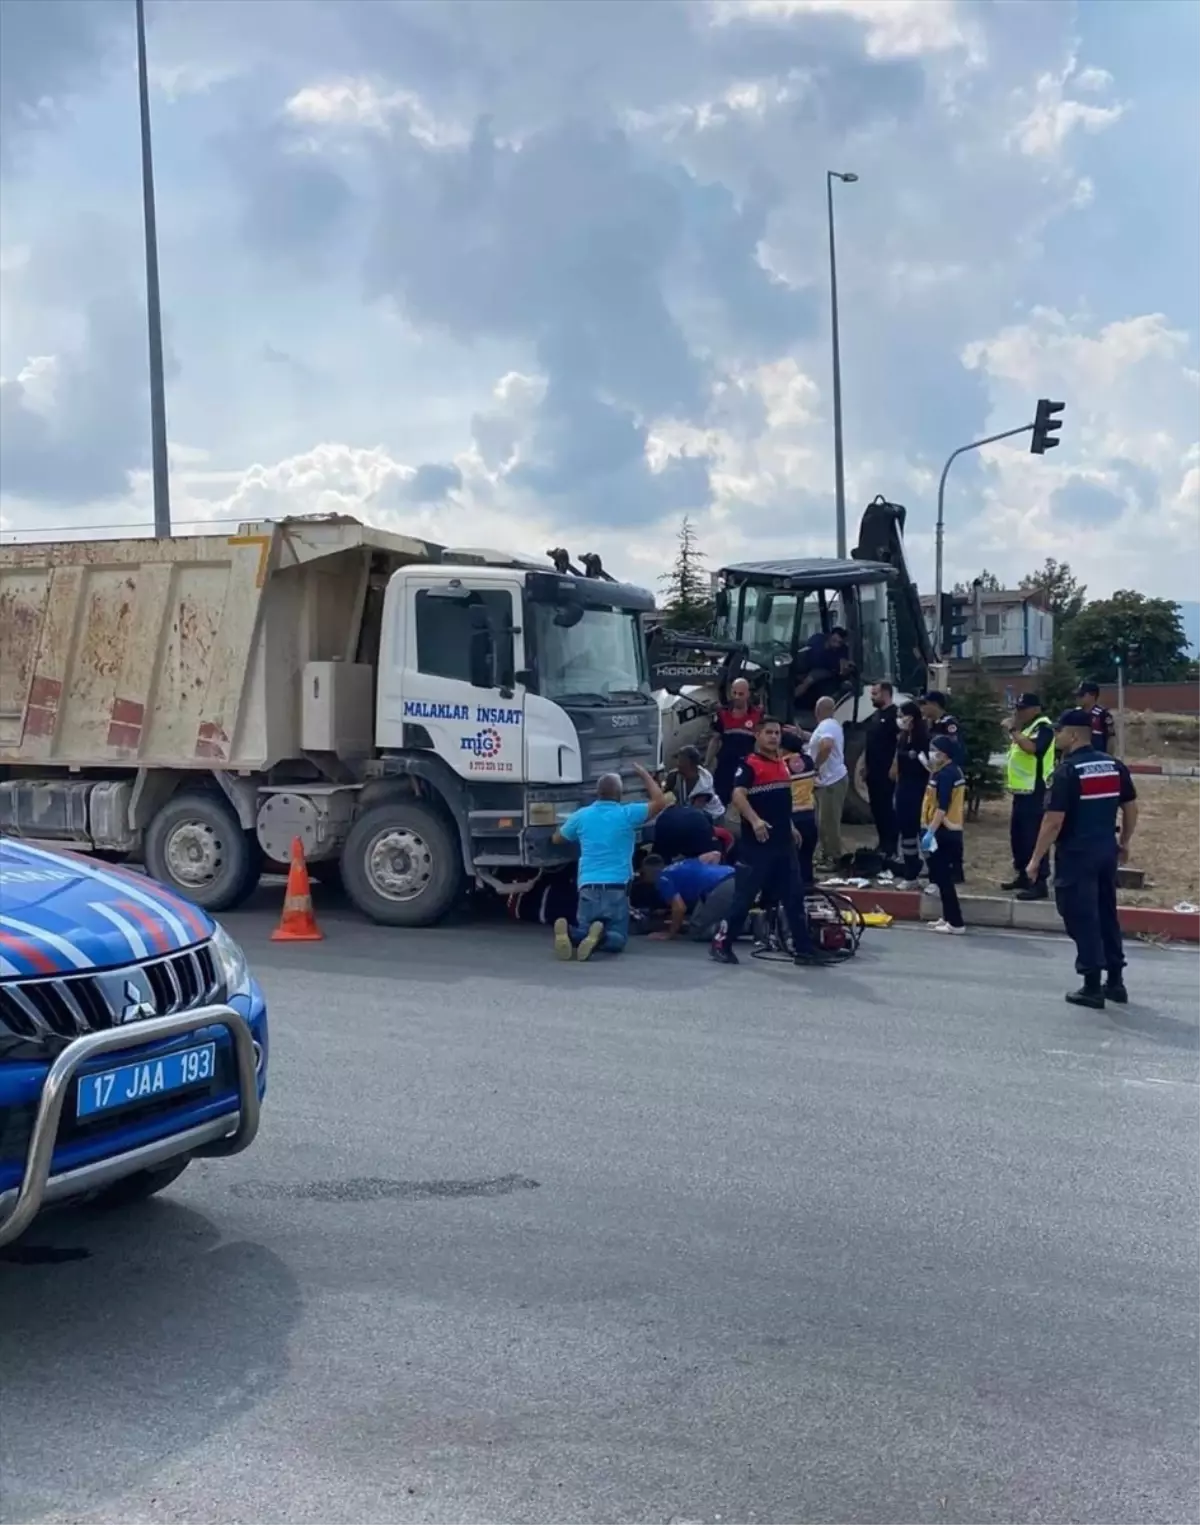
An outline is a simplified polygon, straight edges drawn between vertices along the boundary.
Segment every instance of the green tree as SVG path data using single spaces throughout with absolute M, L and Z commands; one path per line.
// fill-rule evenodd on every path
M 1133 682 L 1165 682 L 1185 680 L 1188 669 L 1188 641 L 1182 625 L 1180 606 L 1172 600 L 1151 598 L 1132 590 L 1117 590 L 1110 599 L 1089 603 L 1071 622 L 1066 632 L 1067 651 L 1081 673 L 1099 682 L 1116 680 L 1118 656 L 1124 665 L 1126 680 Z
M 1085 606 L 1086 586 L 1079 583 L 1071 571 L 1069 564 L 1048 557 L 1041 569 L 1023 577 L 1019 585 L 1022 591 L 1040 594 L 1047 610 L 1054 615 L 1056 633 L 1061 631 L 1078 616 Z
M 967 687 L 953 694 L 953 710 L 959 724 L 965 756 L 964 772 L 966 784 L 968 818 L 975 819 L 983 799 L 997 797 L 1003 789 L 1002 776 L 991 760 L 993 756 L 1006 750 L 1007 740 L 1003 729 L 1004 709 L 993 686 L 976 675 Z
M 998 592 L 1002 590 L 1002 583 L 998 576 L 985 567 L 977 577 L 983 592 Z M 959 596 L 969 596 L 972 592 L 973 582 L 960 582 L 955 585 L 954 593 Z
M 676 629 L 698 631 L 710 625 L 713 615 L 713 602 L 710 579 L 703 566 L 704 554 L 698 549 L 694 527 L 689 517 L 685 515 L 678 530 L 676 555 L 671 571 L 659 578 L 664 587 L 664 624 Z

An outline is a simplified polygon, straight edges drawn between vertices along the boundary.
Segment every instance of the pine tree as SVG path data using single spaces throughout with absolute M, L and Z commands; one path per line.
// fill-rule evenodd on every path
M 664 623 L 674 629 L 697 631 L 705 629 L 713 618 L 713 602 L 709 577 L 703 566 L 704 554 L 698 549 L 694 527 L 689 516 L 684 516 L 677 537 L 677 551 L 672 570 L 659 579 L 664 586 Z
M 1002 777 L 990 759 L 1006 749 L 1007 741 L 1002 725 L 1004 711 L 994 687 L 977 675 L 966 688 L 954 694 L 953 709 L 959 726 L 965 758 L 963 767 L 966 783 L 968 818 L 977 818 L 982 799 L 995 797 L 1002 792 Z

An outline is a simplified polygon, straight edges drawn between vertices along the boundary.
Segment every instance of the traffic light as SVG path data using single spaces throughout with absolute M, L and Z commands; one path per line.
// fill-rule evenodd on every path
M 1040 455 L 1060 445 L 1060 440 L 1056 436 L 1062 425 L 1062 420 L 1055 416 L 1064 412 L 1065 403 L 1042 398 L 1038 400 L 1030 448 L 1031 453 Z
M 962 647 L 967 636 L 970 620 L 970 608 L 965 600 L 951 593 L 943 593 L 941 597 L 938 626 L 940 651 L 944 656 Z

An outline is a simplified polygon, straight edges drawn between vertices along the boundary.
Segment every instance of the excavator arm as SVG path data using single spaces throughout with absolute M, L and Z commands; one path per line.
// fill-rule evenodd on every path
M 917 587 L 908 570 L 903 549 L 903 534 L 907 513 L 905 506 L 889 502 L 879 494 L 865 509 L 860 526 L 858 543 L 852 553 L 853 559 L 886 563 L 896 568 L 897 576 L 889 586 L 889 599 L 896 640 L 896 684 L 907 693 L 919 693 L 926 687 L 928 670 L 937 659 L 926 627 Z

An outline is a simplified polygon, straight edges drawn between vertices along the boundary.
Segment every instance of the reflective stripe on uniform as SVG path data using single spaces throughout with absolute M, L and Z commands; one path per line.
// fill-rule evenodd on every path
M 1042 779 L 1044 783 L 1054 766 L 1053 745 L 1040 761 L 1035 753 L 1028 753 L 1021 749 L 1014 740 L 1009 747 L 1006 768 L 1006 786 L 1010 794 L 1019 795 L 1035 793 L 1037 787 L 1039 760 L 1042 768 Z M 1019 735 L 1028 738 L 1035 737 L 1038 731 L 1044 727 L 1052 727 L 1052 723 L 1046 716 L 1040 716 L 1022 730 Z

